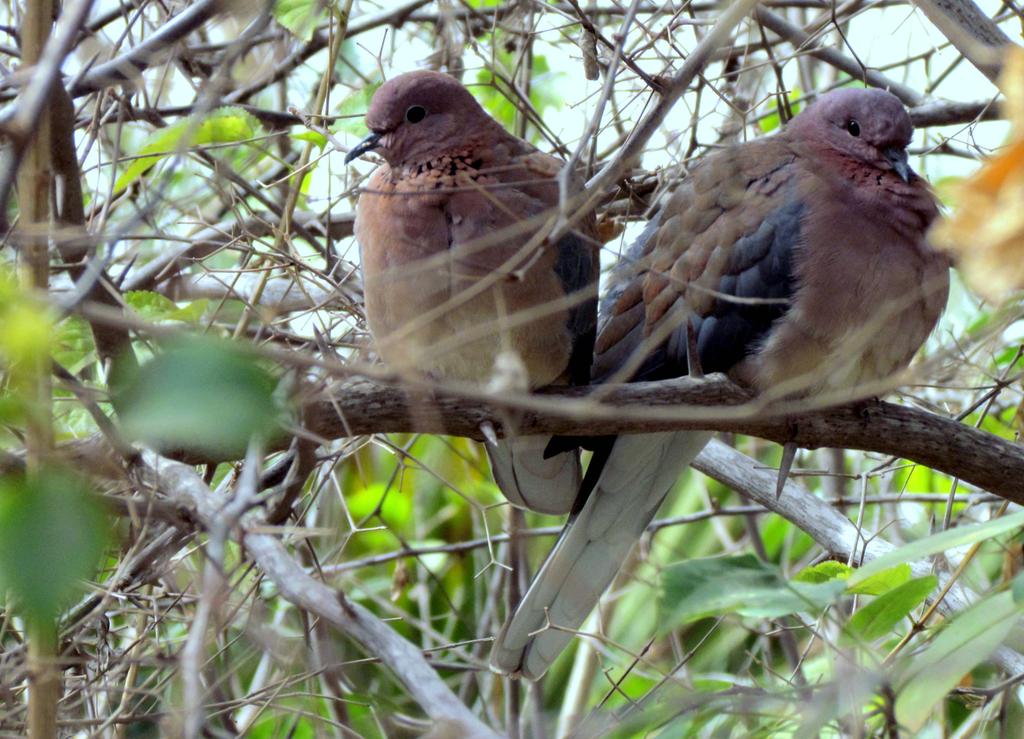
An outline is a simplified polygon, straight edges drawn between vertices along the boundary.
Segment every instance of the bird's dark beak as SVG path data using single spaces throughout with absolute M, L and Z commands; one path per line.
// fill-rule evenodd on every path
M 882 154 L 903 181 L 909 183 L 911 177 L 913 173 L 909 165 L 907 152 L 905 148 L 891 147 L 883 150 Z
M 364 154 L 377 148 L 382 134 L 373 132 L 365 138 L 356 146 L 349 151 L 345 158 L 344 163 L 347 165 L 353 160 Z

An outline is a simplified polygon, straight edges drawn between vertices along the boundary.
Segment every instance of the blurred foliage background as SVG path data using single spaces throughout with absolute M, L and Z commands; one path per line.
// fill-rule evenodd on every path
M 82 279 L 61 255 L 52 255 L 46 293 L 18 278 L 14 249 L 6 248 L 0 291 L 0 431 L 6 475 L 0 484 L 0 736 L 24 736 L 29 708 L 32 624 L 56 621 L 60 735 L 129 737 L 192 735 L 219 736 L 279 737 L 460 735 L 428 721 L 429 712 L 379 660 L 282 592 L 245 551 L 234 524 L 278 536 L 300 568 L 367 608 L 420 650 L 457 698 L 495 731 L 521 736 L 1017 736 L 1024 719 L 1016 663 L 1024 589 L 1019 511 L 994 495 L 905 460 L 838 450 L 800 451 L 792 474 L 805 493 L 826 501 L 856 524 L 860 538 L 849 551 L 883 539 L 898 549 L 872 573 L 859 570 L 788 520 L 693 470 L 684 476 L 586 632 L 538 685 L 517 685 L 486 670 L 489 641 L 503 621 L 511 582 L 524 583 L 558 532 L 560 519 L 510 511 L 492 482 L 481 446 L 461 438 L 394 434 L 322 440 L 303 428 L 302 401 L 343 396 L 358 375 L 379 376 L 363 321 L 352 211 L 371 162 L 342 166 L 343 152 L 365 134 L 362 116 L 381 79 L 421 66 L 450 71 L 510 130 L 563 157 L 579 148 L 592 173 L 613 155 L 656 97 L 650 88 L 678 68 L 722 10 L 717 2 L 566 0 L 364 0 L 195 3 L 94 2 L 61 68 L 74 116 L 49 125 L 73 136 L 85 218 L 69 227 L 89 242 L 86 261 L 105 270 L 116 310 L 81 295 Z M 918 124 L 911 161 L 953 209 L 964 180 L 1013 133 L 999 111 L 997 86 L 912 4 L 898 1 L 769 0 L 708 63 L 624 181 L 600 204 L 605 266 L 612 264 L 664 190 L 707 150 L 770 133 L 822 91 L 859 82 L 868 69 L 899 87 Z M 985 303 L 956 281 L 949 309 L 897 399 L 1015 441 L 1024 427 L 1021 363 L 1024 323 L 1020 295 Z M 201 508 L 139 474 L 133 442 L 194 462 L 218 512 L 252 485 L 251 503 L 218 534 Z M 0 7 L 1 97 L 14 110 L 24 5 Z M 979 604 L 950 617 L 929 610 L 950 574 Z M 767 469 L 779 466 L 781 449 L 757 438 L 726 435 L 723 440 Z M 1020 40 L 1020 5 L 1006 0 L 982 8 L 1008 36 Z M 104 353 L 96 329 L 126 332 L 134 360 Z M 6 201 L 5 224 L 24 229 L 24 191 Z M 594 130 L 587 127 L 610 74 L 608 105 Z M 32 450 L 33 427 L 48 429 L 55 447 Z M 40 366 L 51 362 L 53 384 L 39 397 Z M 931 554 L 934 575 L 908 566 Z M 7 245 L 19 244 L 16 228 L 4 230 Z

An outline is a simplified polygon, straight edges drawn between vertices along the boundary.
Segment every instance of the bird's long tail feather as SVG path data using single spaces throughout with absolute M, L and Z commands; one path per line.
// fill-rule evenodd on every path
M 539 436 L 524 436 L 501 439 L 495 444 L 487 444 L 487 449 L 494 479 L 506 497 L 512 504 L 538 512 L 555 515 L 562 515 L 570 511 L 581 484 L 582 475 L 579 450 L 573 449 L 545 459 L 545 450 L 551 437 Z
M 625 436 L 616 439 L 591 493 L 581 508 L 570 520 L 536 576 L 524 598 L 497 638 L 491 656 L 491 668 L 503 673 L 518 674 L 535 681 L 543 674 L 566 646 L 612 581 L 681 472 L 709 441 L 710 433 L 687 431 Z

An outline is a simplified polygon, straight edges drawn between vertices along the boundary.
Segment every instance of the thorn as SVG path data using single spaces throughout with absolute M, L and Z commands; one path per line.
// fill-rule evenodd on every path
M 479 428 L 487 444 L 494 446 L 498 446 L 498 438 L 493 425 L 488 421 L 484 421 Z
M 776 486 L 776 499 L 780 498 L 789 475 L 797 450 L 796 444 L 792 442 L 788 442 L 784 444 L 782 458 L 780 464 Z
M 696 328 L 694 324 L 691 320 L 687 319 L 687 354 L 688 372 L 689 376 L 698 379 L 705 377 L 701 364 L 697 346 Z

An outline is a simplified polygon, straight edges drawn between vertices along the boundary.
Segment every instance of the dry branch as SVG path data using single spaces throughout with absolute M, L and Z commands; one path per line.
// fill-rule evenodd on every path
M 875 559 L 893 550 L 893 545 L 871 532 L 862 532 L 843 514 L 793 480 L 787 480 L 782 496 L 776 496 L 776 472 L 759 465 L 756 461 L 714 439 L 693 463 L 694 468 L 781 515 L 807 533 L 826 550 L 841 559 L 861 563 Z M 939 611 L 949 617 L 977 602 L 977 595 L 955 583 L 939 605 Z M 993 656 L 999 666 L 1010 674 L 1024 673 L 1024 656 L 1008 647 L 1000 647 Z M 910 563 L 915 577 L 935 574 L 933 562 L 922 561 Z M 940 580 L 943 584 L 948 576 L 940 572 Z
M 627 139 L 615 154 L 587 184 L 591 201 L 581 206 L 583 212 L 603 195 L 604 191 L 612 187 L 642 151 L 650 139 L 663 123 L 668 114 L 714 53 L 728 42 L 733 30 L 757 5 L 757 0 L 737 0 L 723 11 L 714 25 L 692 51 L 665 88 L 658 101 L 636 125 Z M 549 236 L 553 242 L 565 234 L 557 230 Z M 563 225 L 562 229 L 567 233 L 569 225 Z
M 1002 51 L 1012 42 L 993 21 L 971 0 L 912 0 L 915 4 L 964 57 L 994 83 L 998 78 L 1002 67 Z
M 282 543 L 272 535 L 258 532 L 262 521 L 249 520 L 243 523 L 243 546 L 285 599 L 333 625 L 360 645 L 370 655 L 377 658 L 392 671 L 411 697 L 435 723 L 443 736 L 478 737 L 497 737 L 495 733 L 478 719 L 452 692 L 428 663 L 419 649 L 404 639 L 366 608 L 349 600 L 344 594 L 314 579 L 290 556 Z M 231 503 L 218 498 L 190 467 L 148 454 L 140 471 L 145 481 L 194 512 L 197 520 L 208 530 L 223 529 Z
M 122 55 L 92 68 L 86 76 L 73 85 L 70 92 L 74 98 L 124 83 L 136 81 L 144 70 L 167 59 L 172 46 L 213 18 L 224 9 L 225 3 L 221 0 L 201 0 L 189 4 L 185 10 L 166 21 L 157 31 Z
M 739 433 L 805 448 L 847 448 L 883 454 L 916 462 L 1019 504 L 1024 504 L 1024 447 L 934 413 L 875 399 L 842 406 L 794 412 L 794 407 L 765 405 L 723 376 L 712 375 L 702 379 L 688 378 L 599 388 L 601 403 L 587 397 L 596 388 L 569 388 L 532 395 L 490 395 L 483 392 L 360 382 L 346 383 L 333 390 L 330 397 L 305 404 L 303 434 L 322 441 L 381 433 L 431 433 L 485 439 L 482 428 L 489 425 L 501 435 L 512 429 L 522 435 L 555 435 L 583 437 L 688 429 Z M 59 448 L 65 457 L 103 477 L 116 474 L 116 455 L 101 435 L 65 443 Z M 211 455 L 192 452 L 173 455 L 193 465 L 228 461 Z
M 444 433 L 480 439 L 483 423 L 506 429 L 510 411 L 515 413 L 517 431 L 522 434 L 553 434 L 589 436 L 682 429 L 700 429 L 741 433 L 807 448 L 840 447 L 881 453 L 917 462 L 1024 505 L 1024 447 L 926 411 L 882 401 L 864 401 L 857 404 L 793 414 L 778 413 L 751 399 L 750 395 L 720 375 L 701 380 L 688 378 L 654 383 L 638 383 L 603 389 L 601 403 L 586 400 L 587 389 L 560 390 L 557 398 L 550 394 L 521 398 L 470 397 L 436 392 L 428 406 L 410 400 L 411 394 L 400 387 L 372 384 L 349 386 L 329 400 L 314 403 L 306 409 L 309 432 L 326 439 L 383 432 Z
M 763 7 L 757 7 L 755 16 L 759 22 L 796 46 L 798 50 L 805 50 L 813 56 L 837 68 L 854 78 L 875 87 L 888 90 L 898 97 L 908 106 L 916 106 L 924 103 L 924 96 L 915 90 L 874 70 L 864 68 L 858 61 L 831 47 L 818 46 L 810 34 L 790 22 L 780 15 Z

